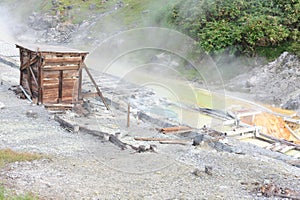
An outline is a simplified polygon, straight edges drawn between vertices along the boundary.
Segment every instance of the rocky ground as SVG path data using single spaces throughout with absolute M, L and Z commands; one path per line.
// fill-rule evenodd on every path
M 258 101 L 279 106 L 286 109 L 295 110 L 300 110 L 300 78 L 300 69 L 299 71 L 300 62 L 299 58 L 296 56 L 285 51 L 281 56 L 274 61 L 266 65 L 258 66 L 253 69 L 249 72 L 240 75 L 231 80 L 227 87 L 229 89 L 235 91 L 239 91 L 252 94 L 253 98 Z
M 11 164 L 0 170 L 0 179 L 2 184 L 18 193 L 31 192 L 38 195 L 42 199 L 267 199 L 260 191 L 255 190 L 263 185 L 273 184 L 279 187 L 286 188 L 300 192 L 300 169 L 285 162 L 287 158 L 273 159 L 282 155 L 266 150 L 267 154 L 257 150 L 255 146 L 249 146 L 239 143 L 234 145 L 241 149 L 230 152 L 217 149 L 206 144 L 197 147 L 190 145 L 185 146 L 179 145 L 163 145 L 156 142 L 144 142 L 145 145 L 153 144 L 157 146 L 157 152 L 138 153 L 130 148 L 123 150 L 104 139 L 80 132 L 74 133 L 64 130 L 42 106 L 36 106 L 18 98 L 9 88 L 19 83 L 19 70 L 2 63 L 0 67 L 1 73 L 0 77 L 1 81 L 0 92 L 2 109 L 0 111 L 0 148 L 10 148 L 17 151 L 38 153 L 44 155 L 44 159 L 31 162 L 19 162 Z M 94 126 L 105 127 L 110 123 L 110 129 L 104 129 L 112 133 L 122 131 L 122 141 L 128 141 L 135 136 L 146 136 L 158 134 L 153 124 L 134 121 L 129 129 L 119 124 L 126 124 L 125 118 L 118 118 L 118 113 L 112 115 L 104 110 L 98 110 L 100 116 L 110 116 L 111 120 L 96 120 Z M 205 172 L 205 167 L 211 168 L 211 171 Z M 113 117 L 116 117 L 118 122 L 114 122 Z
M 283 188 L 288 188 L 296 192 L 300 192 L 300 169 L 289 164 L 290 157 L 251 145 L 232 140 L 229 141 L 230 150 L 220 149 L 205 143 L 197 147 L 190 145 L 163 145 L 156 142 L 144 142 L 138 144 L 132 141 L 134 136 L 159 136 L 153 123 L 138 121 L 132 116 L 132 123 L 130 128 L 126 128 L 126 112 L 117 109 L 114 113 L 106 112 L 103 106 L 95 108 L 96 115 L 91 115 L 86 119 L 77 117 L 72 113 L 67 114 L 78 122 L 111 134 L 121 131 L 121 140 L 134 145 L 142 144 L 148 146 L 152 144 L 157 146 L 157 152 L 138 153 L 130 148 L 122 150 L 105 139 L 81 132 L 73 133 L 63 129 L 43 107 L 33 105 L 24 100 L 18 99 L 10 88 L 19 83 L 19 70 L 13 67 L 18 66 L 18 52 L 14 51 L 13 44 L 0 41 L 0 125 L 0 148 L 10 148 L 17 151 L 38 153 L 44 155 L 43 159 L 31 162 L 19 162 L 11 164 L 0 170 L 0 183 L 19 194 L 30 192 L 37 195 L 42 199 L 268 199 L 268 194 L 263 194 L 261 190 L 262 186 L 273 185 Z M 254 99 L 295 109 L 299 108 L 297 92 L 299 88 L 299 60 L 292 55 L 285 53 L 275 62 L 255 68 L 248 74 L 239 75 L 226 86 L 233 91 L 247 92 Z M 67 23 L 63 24 L 58 21 L 56 17 L 33 13 L 29 18 L 29 26 L 19 27 L 20 31 L 19 40 L 35 42 L 38 37 L 40 42 L 63 43 L 71 41 L 74 33 L 91 26 L 91 22 L 83 23 L 79 26 Z M 212 169 L 211 173 L 204 170 L 208 167 Z M 87 37 L 80 35 L 79 40 Z M 139 93 L 146 97 L 148 93 Z M 270 199 L 279 198 L 271 195 Z

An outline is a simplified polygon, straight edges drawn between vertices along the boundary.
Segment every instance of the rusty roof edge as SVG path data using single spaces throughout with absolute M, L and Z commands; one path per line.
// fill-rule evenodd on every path
M 48 45 L 40 44 L 26 44 L 22 45 L 18 44 L 14 44 L 16 45 L 16 48 L 22 48 L 26 49 L 30 51 L 44 53 L 74 53 L 85 54 L 89 54 L 89 52 L 85 51 L 83 51 L 67 47 L 61 46 Z

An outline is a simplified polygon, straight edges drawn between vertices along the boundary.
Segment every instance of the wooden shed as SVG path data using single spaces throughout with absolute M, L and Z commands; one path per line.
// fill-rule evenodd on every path
M 88 52 L 63 47 L 43 45 L 16 45 L 20 52 L 20 84 L 25 93 L 31 98 L 33 102 L 49 106 L 62 105 L 69 106 L 78 103 L 81 99 L 82 69 L 84 65 L 84 61 L 88 53 Z

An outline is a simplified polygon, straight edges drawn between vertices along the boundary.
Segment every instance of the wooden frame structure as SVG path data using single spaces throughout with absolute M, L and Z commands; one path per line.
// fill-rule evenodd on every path
M 84 62 L 88 52 L 68 48 L 64 47 L 44 45 L 26 45 L 22 46 L 17 44 L 16 47 L 19 48 L 20 54 L 20 84 L 21 88 L 27 97 L 31 99 L 34 103 L 43 104 L 48 107 L 59 107 L 64 108 L 71 107 L 75 104 L 79 103 L 82 98 L 81 88 L 82 80 L 82 69 L 85 69 L 96 88 L 98 93 L 105 105 L 107 109 L 109 109 L 100 90 L 86 66 Z

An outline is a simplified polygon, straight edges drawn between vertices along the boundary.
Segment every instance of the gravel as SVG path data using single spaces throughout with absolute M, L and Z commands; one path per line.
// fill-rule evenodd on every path
M 176 145 L 163 145 L 156 142 L 150 143 L 157 145 L 157 153 L 137 153 L 131 149 L 121 150 L 109 142 L 87 134 L 69 132 L 61 128 L 58 123 L 53 120 L 53 116 L 46 111 L 42 106 L 36 106 L 18 98 L 8 87 L 18 84 L 19 71 L 6 65 L 0 64 L 0 78 L 3 83 L 0 87 L 0 100 L 5 106 L 0 112 L 0 148 L 10 148 L 17 151 L 38 153 L 44 155 L 44 159 L 28 162 L 18 162 L 10 164 L 0 170 L 0 179 L 3 184 L 20 194 L 31 192 L 38 195 L 42 199 L 267 199 L 254 192 L 257 183 L 271 182 L 283 187 L 287 187 L 296 191 L 300 191 L 300 169 L 287 164 L 282 161 L 256 153 L 243 155 L 221 151 L 217 151 L 209 145 L 200 147 Z M 136 135 L 153 135 L 158 134 L 149 123 L 132 123 L 132 127 L 128 129 L 122 127 L 121 132 L 127 133 L 123 137 L 125 142 Z M 211 167 L 211 175 L 204 172 L 206 166 Z M 99 120 L 97 126 L 108 126 Z M 120 119 L 122 123 L 127 119 Z

